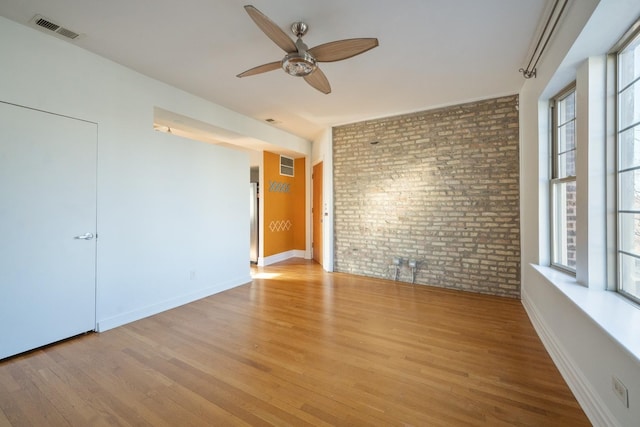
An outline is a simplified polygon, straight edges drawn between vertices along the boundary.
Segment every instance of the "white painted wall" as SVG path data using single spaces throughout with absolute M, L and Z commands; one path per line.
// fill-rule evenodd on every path
M 185 139 L 152 130 L 154 105 L 231 131 L 300 152 L 310 153 L 310 143 L 302 139 L 146 77 L 68 43 L 0 17 L 0 100 L 98 123 L 98 187 L 97 324 L 101 331 L 246 282 L 250 280 L 248 256 L 249 236 L 248 202 L 246 188 L 249 181 L 249 157 L 247 153 Z
M 603 73 L 603 57 L 624 32 L 640 15 L 640 3 L 635 0 L 582 0 L 571 2 L 564 19 L 538 68 L 538 78 L 527 80 L 520 93 L 521 177 L 522 301 L 539 335 L 593 424 L 605 426 L 637 426 L 640 419 L 640 354 L 634 354 L 629 344 L 638 339 L 638 325 L 626 324 L 620 313 L 607 308 L 617 306 L 635 315 L 639 309 L 623 302 L 614 294 L 603 290 L 607 285 L 601 281 L 607 280 L 602 257 L 606 257 L 602 201 L 605 184 L 601 175 L 604 169 L 603 164 L 598 171 L 591 167 L 604 150 L 596 143 L 604 138 L 602 105 L 591 104 L 586 108 L 587 98 L 580 98 L 577 113 L 579 140 L 578 180 L 582 199 L 578 220 L 590 224 L 589 230 L 581 229 L 578 252 L 589 261 L 578 264 L 578 281 L 534 266 L 549 265 L 549 184 L 548 100 L 562 88 L 577 78 L 577 88 L 583 97 L 596 96 L 596 91 L 604 91 L 603 85 L 588 80 Z M 621 379 L 629 389 L 630 408 L 625 408 L 612 392 L 611 380 L 612 374 Z M 626 317 L 627 322 L 633 322 L 633 317 Z M 600 310 L 601 317 L 593 315 Z M 621 336 L 617 330 L 629 337 Z

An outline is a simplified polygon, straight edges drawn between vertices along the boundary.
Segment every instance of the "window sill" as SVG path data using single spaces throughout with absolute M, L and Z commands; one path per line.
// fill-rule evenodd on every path
M 578 284 L 576 278 L 551 267 L 535 265 L 531 264 L 533 268 L 541 274 L 548 282 L 554 286 L 570 300 L 594 322 L 638 361 L 640 361 L 640 307 L 615 292 L 602 290 L 593 290 Z

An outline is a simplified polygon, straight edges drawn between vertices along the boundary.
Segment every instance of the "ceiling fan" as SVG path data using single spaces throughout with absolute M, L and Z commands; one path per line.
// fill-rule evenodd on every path
M 357 38 L 340 40 L 327 43 L 309 49 L 302 39 L 309 27 L 303 22 L 292 23 L 291 30 L 297 38 L 295 42 L 277 25 L 252 5 L 245 5 L 245 10 L 261 30 L 274 42 L 287 53 L 282 60 L 265 64 L 252 68 L 237 75 L 237 77 L 246 77 L 282 68 L 286 72 L 293 76 L 303 77 L 307 83 L 319 91 L 326 94 L 332 91 L 328 80 L 316 63 L 320 62 L 333 62 L 350 58 L 367 51 L 378 46 L 378 38 Z

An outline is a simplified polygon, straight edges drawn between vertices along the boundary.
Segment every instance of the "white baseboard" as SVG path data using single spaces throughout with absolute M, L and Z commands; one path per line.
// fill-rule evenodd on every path
M 521 301 L 537 333 L 558 369 L 584 411 L 586 415 L 594 426 L 613 427 L 620 426 L 619 422 L 612 414 L 580 370 L 576 368 L 576 365 L 560 341 L 546 324 L 541 316 L 539 311 L 531 301 L 527 294 L 523 288 Z
M 215 286 L 203 289 L 155 304 L 104 319 L 98 321 L 96 327 L 96 332 L 103 332 L 113 328 L 145 318 L 177 307 L 215 294 L 250 282 L 252 279 L 250 275 L 239 279 L 216 284 Z
M 267 257 L 259 258 L 258 262 L 258 266 L 266 266 L 286 260 L 292 258 L 303 258 L 308 259 L 306 251 L 302 250 L 291 250 L 277 254 Z

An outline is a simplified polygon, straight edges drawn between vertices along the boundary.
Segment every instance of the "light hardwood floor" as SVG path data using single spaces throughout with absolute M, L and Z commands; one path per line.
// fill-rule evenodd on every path
M 325 274 L 317 264 L 302 260 L 293 260 L 273 266 L 254 269 L 254 282 L 104 333 L 88 334 L 0 362 L 0 426 L 59 426 L 140 425 L 163 426 L 210 425 L 283 425 L 546 426 L 587 426 L 589 422 L 538 339 L 519 301 L 335 273 Z

